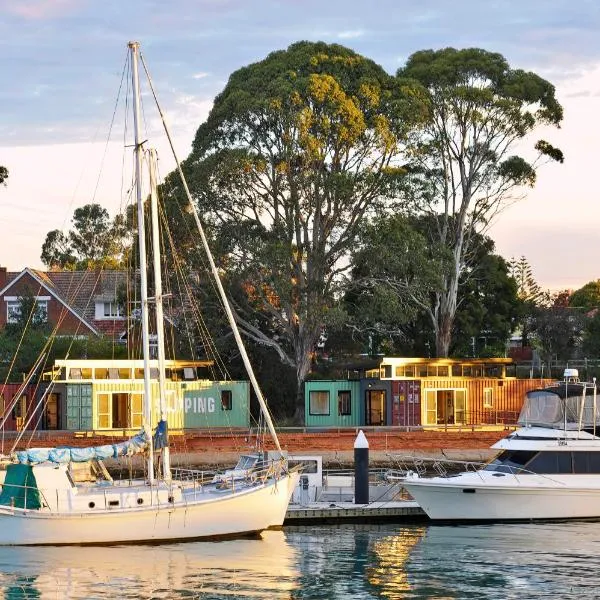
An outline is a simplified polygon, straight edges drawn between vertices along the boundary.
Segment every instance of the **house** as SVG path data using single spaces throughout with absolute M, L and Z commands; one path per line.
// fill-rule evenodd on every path
M 26 297 L 35 299 L 38 309 L 38 317 L 56 328 L 56 334 L 82 337 L 91 336 L 105 336 L 115 339 L 122 338 L 127 328 L 126 316 L 117 300 L 119 290 L 126 285 L 127 274 L 123 271 L 74 271 L 48 272 L 27 268 L 19 272 L 8 272 L 5 267 L 0 267 L 0 331 L 7 323 L 16 322 L 20 316 L 21 299 Z
M 305 382 L 305 422 L 307 426 L 417 426 L 446 427 L 456 425 L 491 425 L 516 423 L 526 392 L 552 384 L 552 379 L 516 378 L 516 364 L 509 358 L 469 359 L 437 359 L 384 357 L 378 368 L 367 370 L 358 378 L 342 380 L 310 381 Z

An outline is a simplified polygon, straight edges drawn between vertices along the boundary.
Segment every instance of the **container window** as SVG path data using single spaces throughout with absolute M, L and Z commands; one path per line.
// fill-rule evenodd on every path
M 232 390 L 221 390 L 221 409 L 223 410 L 232 411 Z
M 483 393 L 483 404 L 484 408 L 488 408 L 489 409 L 493 408 L 493 389 L 491 388 L 484 388 Z
M 348 389 L 344 391 L 338 391 L 338 415 L 342 416 L 346 416 L 351 415 L 351 393 Z
M 329 391 L 311 391 L 309 395 L 309 415 L 330 415 L 329 398 Z

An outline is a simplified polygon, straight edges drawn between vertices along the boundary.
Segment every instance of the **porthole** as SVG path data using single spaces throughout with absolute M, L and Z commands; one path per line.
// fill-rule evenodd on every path
M 168 502 L 170 503 L 174 503 L 174 497 L 172 496 L 168 496 Z
M 95 502 L 91 501 L 93 502 L 89 502 L 88 507 L 89 505 L 90 510 L 91 509 L 95 508 Z
M 140 505 L 142 505 L 144 503 L 144 499 L 142 498 L 138 498 L 137 500 L 137 504 Z

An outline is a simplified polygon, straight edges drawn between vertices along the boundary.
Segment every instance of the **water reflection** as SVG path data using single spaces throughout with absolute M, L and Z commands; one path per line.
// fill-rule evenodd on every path
M 330 525 L 318 527 L 293 527 L 286 529 L 289 542 L 299 549 L 299 568 L 301 572 L 300 585 L 302 592 L 301 598 L 401 598 L 410 587 L 406 565 L 412 549 L 425 535 L 426 526 L 367 525 Z
M 170 599 L 200 597 L 290 598 L 298 583 L 296 550 L 288 543 L 283 531 L 269 531 L 263 533 L 261 538 L 218 542 L 205 542 L 152 546 L 4 548 L 0 548 L 0 585 L 5 599 L 16 600 L 34 598 L 70 599 L 107 598 L 166 598 Z
M 426 531 L 426 527 L 408 527 L 400 529 L 397 533 L 377 539 L 373 542 L 372 551 L 374 555 L 373 565 L 367 569 L 366 576 L 371 585 L 378 589 L 383 597 L 398 597 L 411 589 L 407 571 L 407 563 L 411 555 L 411 550 L 423 537 Z
M 0 598 L 10 599 L 167 598 L 279 598 L 288 600 L 393 598 L 420 599 L 428 598 L 525 599 L 551 597 L 565 599 L 596 597 L 600 570 L 600 523 L 577 523 L 476 525 L 468 526 L 409 525 L 358 525 L 290 527 L 283 532 L 266 532 L 261 539 L 179 544 L 162 546 L 31 548 L 0 548 Z

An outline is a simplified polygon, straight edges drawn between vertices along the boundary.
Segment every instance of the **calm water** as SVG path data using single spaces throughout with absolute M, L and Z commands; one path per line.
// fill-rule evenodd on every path
M 600 523 L 559 523 L 561 524 L 450 526 L 414 525 L 293 527 L 281 532 L 266 532 L 261 539 L 159 546 L 96 548 L 0 548 L 0 586 L 6 599 L 43 598 L 169 598 L 287 598 L 291 599 L 420 598 L 556 598 L 600 598 Z

